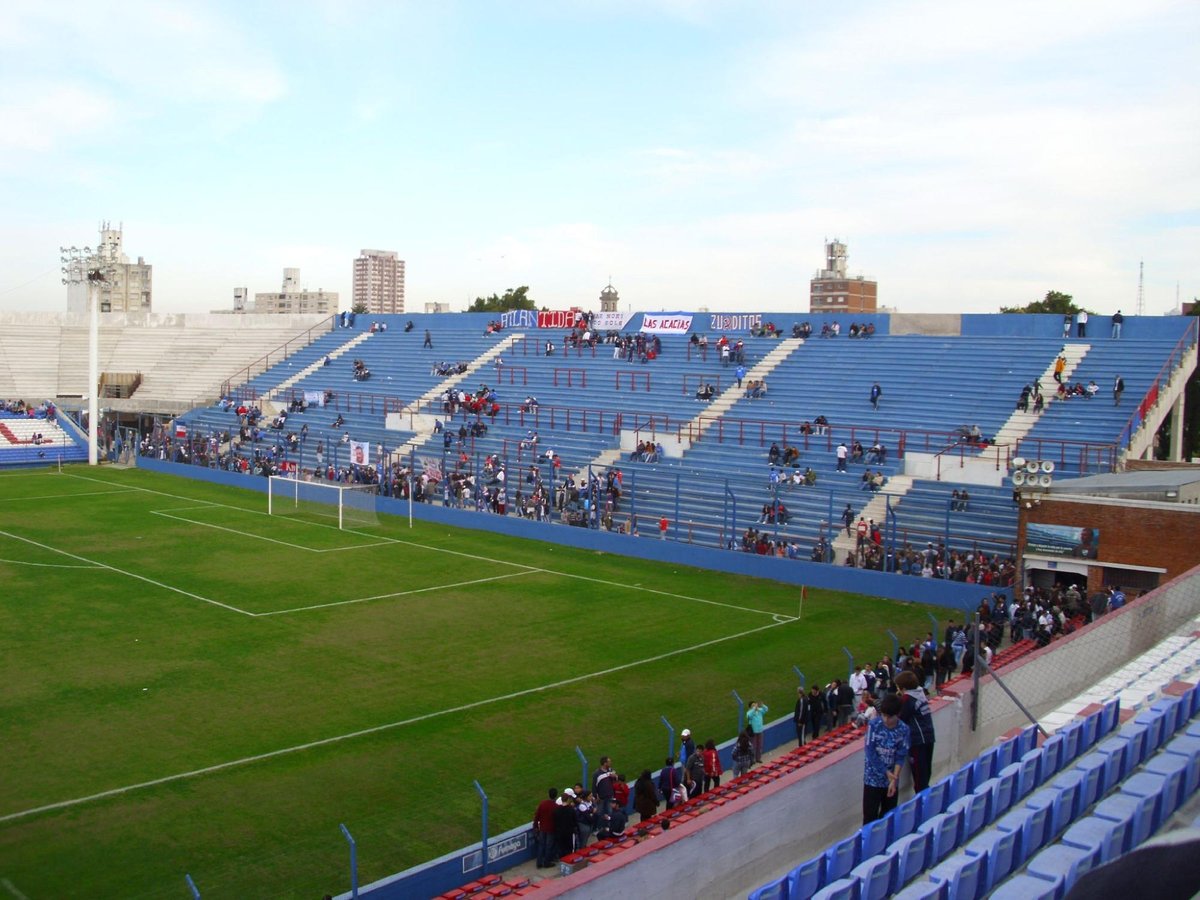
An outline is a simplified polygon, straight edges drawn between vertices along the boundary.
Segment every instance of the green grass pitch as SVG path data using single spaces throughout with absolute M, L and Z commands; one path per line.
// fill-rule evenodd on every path
M 480 804 L 472 778 L 489 792 L 493 834 L 528 821 L 547 786 L 578 780 L 577 744 L 594 763 L 607 753 L 627 779 L 661 764 L 667 741 L 660 714 L 704 739 L 732 737 L 738 714 L 730 691 L 769 703 L 771 719 L 791 709 L 797 664 L 812 680 L 844 672 L 843 644 L 863 660 L 890 651 L 889 627 L 906 640 L 927 632 L 929 607 L 812 590 L 802 606 L 795 586 L 638 560 L 387 517 L 376 527 L 341 532 L 323 522 L 266 516 L 266 495 L 130 470 L 76 468 L 0 474 L 0 878 L 14 896 L 151 898 L 186 896 L 183 874 L 190 871 L 205 898 L 308 897 L 349 889 L 348 852 L 337 825 L 344 822 L 356 837 L 361 884 L 479 840 Z

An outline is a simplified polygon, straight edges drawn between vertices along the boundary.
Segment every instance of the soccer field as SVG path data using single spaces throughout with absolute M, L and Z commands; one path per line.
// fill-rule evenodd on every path
M 5 765 L 0 784 L 0 897 L 181 897 L 190 871 L 205 898 L 310 897 L 349 889 L 347 848 L 337 826 L 344 822 L 357 840 L 361 884 L 478 840 L 480 807 L 472 778 L 488 791 L 493 834 L 527 821 L 546 787 L 578 780 L 577 744 L 594 763 L 607 753 L 627 779 L 661 764 L 667 740 L 660 714 L 704 739 L 733 737 L 737 712 L 730 691 L 769 703 L 771 719 L 791 710 L 797 664 L 813 680 L 845 673 L 844 644 L 862 660 L 891 651 L 888 629 L 909 640 L 925 633 L 937 608 L 810 590 L 801 611 L 796 587 L 569 548 L 382 516 L 379 526 L 341 531 L 324 521 L 267 516 L 265 495 L 142 472 L 80 468 L 0 474 L 0 733 Z

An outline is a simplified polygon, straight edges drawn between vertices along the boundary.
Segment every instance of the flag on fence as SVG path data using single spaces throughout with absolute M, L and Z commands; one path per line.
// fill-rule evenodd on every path
M 175 439 L 185 439 L 187 436 L 187 428 L 185 424 L 177 421 L 175 424 Z
M 324 406 L 324 392 L 320 390 L 306 390 L 304 393 L 304 401 L 310 406 Z
M 362 465 L 368 465 L 370 462 L 370 442 L 362 441 L 349 441 L 350 447 L 350 460 L 351 464 Z
M 425 456 L 419 458 L 423 471 L 431 480 L 438 481 L 442 481 L 442 474 L 440 460 L 435 457 Z

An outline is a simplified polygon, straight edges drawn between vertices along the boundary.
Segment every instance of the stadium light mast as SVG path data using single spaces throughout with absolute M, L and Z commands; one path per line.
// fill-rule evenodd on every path
M 88 291 L 89 325 L 88 453 L 89 465 L 94 466 L 98 465 L 98 425 L 99 415 L 98 404 L 99 374 L 98 351 L 99 297 L 101 285 L 109 282 L 113 274 L 115 262 L 112 249 L 102 241 L 94 251 L 88 247 L 60 247 L 62 284 L 86 284 Z

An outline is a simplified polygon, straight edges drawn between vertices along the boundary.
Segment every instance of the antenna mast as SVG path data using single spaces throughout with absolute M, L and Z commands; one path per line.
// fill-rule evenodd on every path
M 1144 261 L 1139 261 L 1139 273 L 1136 308 L 1136 312 L 1138 316 L 1144 315 Z

